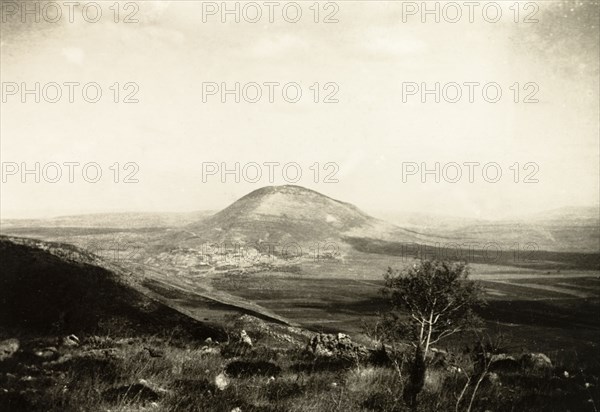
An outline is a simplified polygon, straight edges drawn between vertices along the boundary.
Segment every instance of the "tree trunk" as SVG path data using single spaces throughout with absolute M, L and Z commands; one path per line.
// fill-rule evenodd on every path
M 412 363 L 408 382 L 404 389 L 403 396 L 405 401 L 412 411 L 417 411 L 418 405 L 418 396 L 424 386 L 425 380 L 426 368 L 425 357 L 421 346 L 419 343 L 415 349 L 415 356 Z
M 426 358 L 429 348 L 431 337 L 433 325 L 433 311 L 431 311 L 429 320 L 428 325 L 429 325 L 428 330 L 427 338 L 425 346 L 424 355 L 425 359 Z

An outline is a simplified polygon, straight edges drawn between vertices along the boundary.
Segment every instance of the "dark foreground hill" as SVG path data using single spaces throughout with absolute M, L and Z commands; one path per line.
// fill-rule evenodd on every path
M 108 263 L 94 255 L 70 245 L 1 236 L 0 241 L 0 323 L 5 329 L 34 334 L 53 333 L 95 333 L 152 334 L 175 330 L 199 338 L 219 335 L 218 329 L 195 320 L 167 306 L 144 295 L 137 287 L 135 277 L 117 266 Z

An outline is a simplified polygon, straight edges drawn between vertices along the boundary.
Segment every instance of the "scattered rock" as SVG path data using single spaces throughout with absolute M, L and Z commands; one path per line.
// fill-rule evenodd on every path
M 210 355 L 219 354 L 220 352 L 220 350 L 218 348 L 214 347 L 209 347 L 205 346 L 200 349 L 200 353 L 204 355 Z
M 90 336 L 87 336 L 83 338 L 83 344 L 98 348 L 101 347 L 111 347 L 115 345 L 116 341 L 113 339 L 109 337 L 105 336 L 99 336 L 94 335 Z
M 492 364 L 498 362 L 506 360 L 515 361 L 517 360 L 512 356 L 504 353 L 500 353 L 502 354 L 492 354 L 490 358 L 490 360 Z
M 521 366 L 520 362 L 516 360 L 513 356 L 506 354 L 492 354 L 490 360 L 490 370 L 494 371 L 503 372 L 512 372 L 520 370 Z
M 528 353 L 521 356 L 521 362 L 524 367 L 530 368 L 535 370 L 539 370 L 552 369 L 553 365 L 552 362 L 548 356 L 542 353 Z
M 78 337 L 76 335 L 72 334 L 68 336 L 67 336 L 62 339 L 62 346 L 69 347 L 76 347 L 80 345 L 80 341 Z
M 64 354 L 60 354 L 56 357 L 47 359 L 43 363 L 43 365 L 59 365 L 77 359 L 94 360 L 99 361 L 109 359 L 124 358 L 123 353 L 114 348 L 110 348 L 106 349 L 91 349 Z
M 0 362 L 10 358 L 19 350 L 20 345 L 19 340 L 15 339 L 10 339 L 6 340 L 0 341 Z
M 136 339 L 134 338 L 122 338 L 115 341 L 115 344 L 120 345 L 132 345 L 136 343 Z
M 248 335 L 245 330 L 242 330 L 240 334 L 240 336 L 241 342 L 251 347 L 253 346 L 252 340 L 251 339 Z
M 207 345 L 212 345 L 214 343 L 211 337 L 207 337 L 209 338 L 205 339 L 204 343 Z
M 239 407 L 237 407 L 233 409 L 229 412 L 242 412 L 242 409 Z
M 369 355 L 369 351 L 362 345 L 353 342 L 350 337 L 342 333 L 336 335 L 320 333 L 312 337 L 307 347 L 307 350 L 316 356 L 345 358 L 349 359 L 362 358 Z
M 34 351 L 34 355 L 46 361 L 54 360 L 58 359 L 60 355 L 56 347 L 47 347 Z
M 494 372 L 491 372 L 486 375 L 486 381 L 492 385 L 495 386 L 501 386 L 500 378 L 498 374 Z
M 60 356 L 57 359 L 50 361 L 45 362 L 42 364 L 47 365 L 59 365 L 67 362 L 73 359 L 73 355 L 71 354 L 67 354 Z
M 230 383 L 230 379 L 223 373 L 218 374 L 215 379 L 215 384 L 219 390 L 223 390 L 227 388 L 227 385 L 228 387 Z

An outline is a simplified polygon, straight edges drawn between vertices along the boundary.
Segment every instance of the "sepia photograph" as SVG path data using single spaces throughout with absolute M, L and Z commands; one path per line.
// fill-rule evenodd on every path
M 600 408 L 600 0 L 403 1 L 391 0 L 202 1 L 198 0 L 0 0 L 0 412 L 598 412 Z

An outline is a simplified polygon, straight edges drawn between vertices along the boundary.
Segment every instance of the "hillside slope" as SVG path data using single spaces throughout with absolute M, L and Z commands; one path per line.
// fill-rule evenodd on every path
M 128 334 L 151 334 L 164 332 L 166 328 L 178 328 L 197 338 L 220 335 L 219 329 L 195 320 L 143 294 L 136 286 L 136 280 L 133 275 L 109 263 L 94 255 L 70 245 L 1 236 L 0 241 L 0 260 L 1 264 L 0 287 L 0 324 L 4 328 L 32 333 L 71 333 L 86 332 L 95 333 L 124 332 Z

